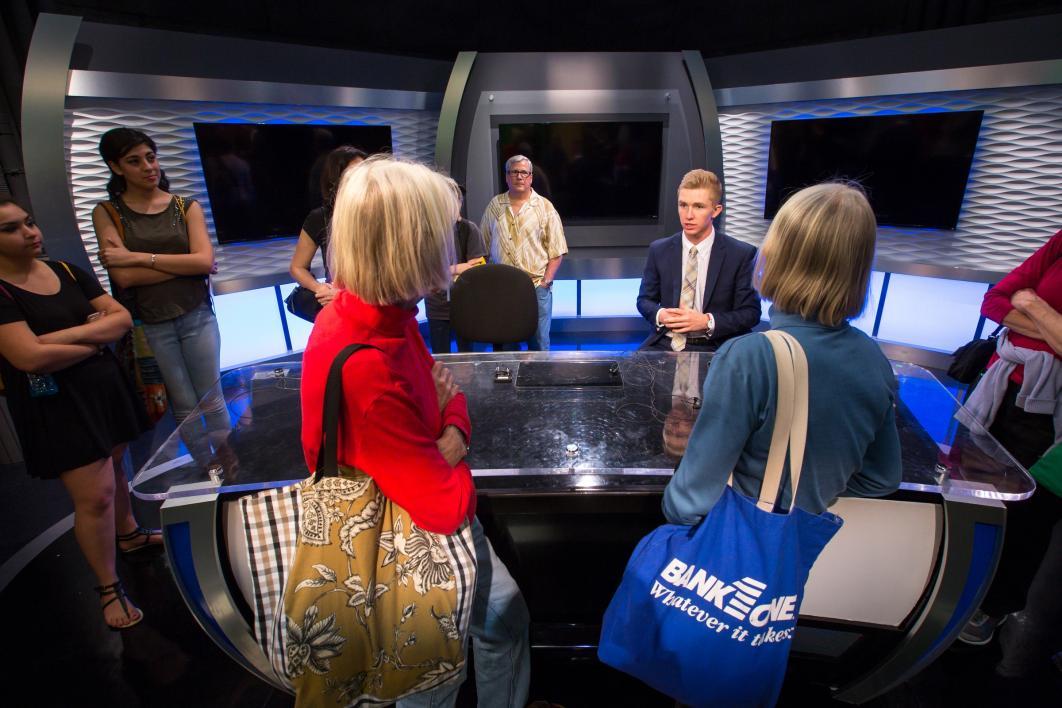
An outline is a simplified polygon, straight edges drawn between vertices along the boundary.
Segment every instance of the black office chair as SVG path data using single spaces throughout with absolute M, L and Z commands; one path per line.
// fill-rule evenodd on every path
M 469 269 L 459 277 L 452 287 L 450 296 L 451 324 L 458 337 L 470 341 L 490 343 L 496 345 L 511 344 L 530 340 L 536 333 L 538 321 L 538 305 L 534 286 L 530 277 L 523 270 L 504 264 L 487 264 Z

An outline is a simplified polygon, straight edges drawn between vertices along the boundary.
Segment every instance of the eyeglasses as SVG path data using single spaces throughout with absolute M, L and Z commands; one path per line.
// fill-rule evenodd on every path
M 509 170 L 508 174 L 516 178 L 525 178 L 531 175 L 531 171 L 521 170 Z

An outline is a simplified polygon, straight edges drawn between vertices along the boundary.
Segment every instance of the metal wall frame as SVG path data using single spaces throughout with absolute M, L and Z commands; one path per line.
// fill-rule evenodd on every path
M 41 13 L 38 17 L 29 49 L 23 84 L 22 109 L 22 146 L 27 185 L 36 218 L 44 233 L 46 251 L 50 257 L 70 262 L 90 272 L 92 268 L 81 240 L 71 198 L 67 175 L 64 134 L 65 104 L 69 65 L 81 21 L 80 17 Z
M 804 101 L 920 93 L 935 93 L 982 89 L 1062 84 L 1062 59 L 997 65 L 879 75 L 719 89 L 714 92 L 719 107 L 725 107 L 796 101 Z
M 436 110 L 442 105 L 442 96 L 437 93 L 411 91 L 237 80 L 230 80 L 190 77 L 149 75 L 129 73 L 70 70 L 67 96 L 75 98 L 108 98 L 177 101 L 203 101 L 237 103 L 271 103 L 278 104 L 386 108 L 408 110 Z

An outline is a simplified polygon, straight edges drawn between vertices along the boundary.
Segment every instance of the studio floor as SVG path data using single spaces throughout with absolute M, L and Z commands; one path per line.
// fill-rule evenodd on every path
M 108 632 L 101 618 L 90 571 L 80 554 L 71 529 L 50 542 L 0 593 L 0 600 L 7 609 L 8 655 L 3 671 L 12 706 L 51 706 L 277 708 L 294 705 L 293 698 L 269 687 L 236 665 L 204 635 L 185 607 L 172 580 L 164 555 L 158 554 L 120 562 L 120 571 L 129 592 L 146 614 L 140 625 L 122 632 Z M 913 680 L 868 704 L 877 708 L 956 706 L 1057 706 L 1062 695 L 1062 673 L 1048 665 L 1030 678 L 1002 679 L 992 671 L 1001 654 L 995 643 L 979 649 L 956 644 Z M 570 708 L 609 706 L 673 707 L 674 703 L 597 662 L 591 654 L 572 661 L 536 651 L 533 658 L 531 699 L 544 700 Z M 798 676 L 790 675 L 779 706 L 837 705 L 824 687 L 803 684 Z M 157 509 L 139 503 L 140 521 L 157 524 Z M 467 682 L 458 705 L 476 706 L 472 682 Z
M 124 632 L 110 632 L 103 622 L 89 569 L 76 546 L 65 496 L 57 484 L 28 479 L 20 464 L 2 468 L 5 493 L 0 498 L 0 562 L 0 601 L 6 612 L 8 657 L 0 670 L 9 697 L 3 703 L 13 706 L 204 707 L 274 708 L 293 705 L 293 698 L 268 686 L 229 660 L 201 631 L 181 600 L 163 554 L 152 551 L 119 560 L 119 572 L 130 594 L 145 613 L 144 622 Z M 909 706 L 1058 706 L 1062 700 L 1062 670 L 1047 663 L 1031 676 L 1006 680 L 992 671 L 1001 654 L 995 642 L 979 649 L 956 643 L 920 675 L 867 705 L 878 707 Z M 607 706 L 673 707 L 673 702 L 597 662 L 592 653 L 575 658 L 537 651 L 533 654 L 531 698 L 571 708 Z M 799 675 L 789 675 L 780 706 L 843 705 L 832 701 L 827 688 L 802 682 Z M 164 420 L 160 427 L 131 449 L 133 466 L 142 463 L 167 432 Z M 158 504 L 135 501 L 137 517 L 145 525 L 158 525 Z M 586 349 L 620 348 L 625 343 L 582 340 L 561 345 Z M 462 690 L 459 706 L 475 706 L 474 688 L 470 680 Z M 53 523 L 42 523 L 43 518 L 60 519 Z

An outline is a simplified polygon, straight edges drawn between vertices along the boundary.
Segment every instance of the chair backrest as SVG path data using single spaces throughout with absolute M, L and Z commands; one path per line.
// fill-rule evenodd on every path
M 458 278 L 451 290 L 451 324 L 458 337 L 471 341 L 499 344 L 515 343 L 530 340 L 537 330 L 538 316 L 537 298 L 532 280 L 523 270 L 504 264 L 487 264 L 469 269 Z

